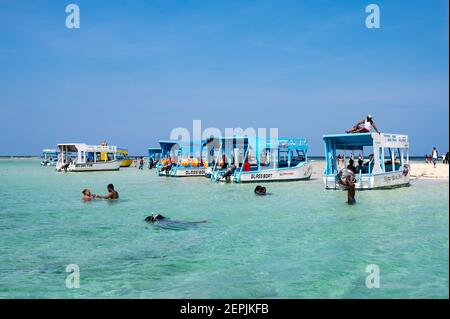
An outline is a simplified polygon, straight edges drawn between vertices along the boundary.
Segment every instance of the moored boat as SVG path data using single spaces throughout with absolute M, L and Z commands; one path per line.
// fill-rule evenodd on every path
M 128 157 L 129 153 L 127 149 L 120 148 L 118 149 L 117 150 L 117 160 L 121 161 L 120 162 L 120 167 L 130 167 L 134 160 Z
M 354 172 L 356 189 L 366 189 L 389 188 L 409 185 L 410 181 L 409 148 L 409 141 L 407 135 L 381 133 L 355 133 L 351 134 L 342 134 L 324 135 L 326 163 L 323 179 L 326 189 L 337 189 L 342 188 L 338 183 L 338 179 L 344 169 L 350 169 Z M 358 155 L 354 154 L 358 151 Z
M 58 144 L 59 155 L 56 167 L 56 171 L 79 172 L 106 171 L 112 171 L 119 170 L 120 168 L 121 161 L 117 160 L 117 146 L 99 145 L 89 145 L 82 143 L 68 143 L 66 144 Z
M 58 158 L 58 151 L 55 149 L 44 149 L 42 152 L 42 161 L 40 162 L 41 166 L 55 166 L 57 162 Z
M 208 163 L 206 151 L 206 143 L 203 141 L 161 141 L 160 143 L 162 151 L 161 169 L 159 171 L 159 176 L 182 177 L 204 177 L 208 167 Z
M 306 180 L 310 179 L 312 172 L 312 162 L 308 160 L 307 154 L 308 146 L 307 140 L 302 138 L 268 138 L 246 137 L 235 137 L 231 138 L 224 138 L 221 143 L 230 145 L 219 148 L 220 152 L 211 173 L 211 179 L 214 181 L 231 181 L 237 183 L 264 182 L 276 182 Z

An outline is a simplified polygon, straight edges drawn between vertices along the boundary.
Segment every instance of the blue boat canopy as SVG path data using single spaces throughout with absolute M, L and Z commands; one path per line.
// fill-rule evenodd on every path
M 371 133 L 356 133 L 352 134 L 338 134 L 324 135 L 323 138 L 326 143 L 332 142 L 335 149 L 346 150 L 356 150 L 361 149 L 365 146 L 373 146 L 373 139 Z

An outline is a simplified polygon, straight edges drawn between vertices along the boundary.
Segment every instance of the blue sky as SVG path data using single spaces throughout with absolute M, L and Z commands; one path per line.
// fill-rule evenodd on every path
M 449 123 L 448 0 L 396 1 L 334 1 L 330 0 L 288 1 L 247 0 L 243 1 L 170 0 L 88 1 L 28 1 L 0 0 L 0 154 L 39 154 L 42 149 L 64 142 L 84 142 L 96 144 L 105 139 L 114 144 L 129 148 L 132 154 L 143 154 L 160 139 L 167 139 L 171 130 L 176 127 L 192 128 L 192 119 L 201 119 L 204 127 L 278 127 L 281 136 L 305 137 L 309 139 L 311 155 L 323 155 L 321 135 L 342 132 L 370 112 L 381 131 L 409 134 L 412 154 L 423 155 L 436 145 L 441 152 L 448 150 Z M 81 11 L 81 29 L 70 30 L 65 27 L 65 6 L 72 2 L 78 4 Z M 366 29 L 365 5 L 377 3 L 381 10 L 381 29 Z

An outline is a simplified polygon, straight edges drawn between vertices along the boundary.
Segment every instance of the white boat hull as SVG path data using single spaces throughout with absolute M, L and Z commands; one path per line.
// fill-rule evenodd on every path
M 120 167 L 121 161 L 108 161 L 106 162 L 99 162 L 77 163 L 73 163 L 68 166 L 67 169 L 68 172 L 83 172 L 106 171 L 116 171 L 120 169 Z M 56 170 L 60 171 L 64 170 L 63 165 L 59 165 L 59 162 Z
M 292 181 L 307 180 L 311 178 L 312 172 L 312 164 L 313 163 L 309 162 L 299 166 L 291 168 L 273 169 L 261 170 L 257 172 L 242 172 L 239 181 L 235 177 L 235 182 L 245 183 L 258 182 L 275 182 Z
M 410 184 L 410 172 L 406 175 L 400 171 L 392 172 L 378 174 L 368 175 L 355 175 L 357 181 L 355 184 L 356 190 L 373 189 L 391 188 L 407 186 Z M 334 175 L 330 175 L 328 176 L 324 176 L 323 178 L 326 189 L 341 189 L 345 188 L 336 184 Z
M 206 172 L 207 168 L 179 168 L 175 169 L 172 169 L 168 174 L 165 172 L 159 172 L 159 176 L 181 177 L 204 177 Z
M 52 161 L 48 162 L 43 161 L 39 164 L 41 164 L 41 166 L 56 166 L 56 162 Z

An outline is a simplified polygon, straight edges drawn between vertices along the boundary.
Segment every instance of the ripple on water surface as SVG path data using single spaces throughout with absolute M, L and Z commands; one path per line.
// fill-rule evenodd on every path
M 413 297 L 448 298 L 448 224 L 448 182 L 417 180 L 410 187 L 387 191 L 357 192 L 357 205 L 347 206 L 345 192 L 325 191 L 320 179 L 303 182 L 266 184 L 271 196 L 259 197 L 253 194 L 254 185 L 214 184 L 203 178 L 158 178 L 153 171 L 141 171 L 131 168 L 115 172 L 76 174 L 57 173 L 51 168 L 40 167 L 36 161 L 1 161 L 0 166 L 0 213 L 2 221 L 0 225 L 0 297 L 64 297 L 215 298 L 368 298 Z M 188 221 L 207 220 L 207 223 L 175 230 L 157 227 L 144 222 L 144 217 L 154 213 L 160 213 L 175 220 Z M 95 193 L 105 193 L 107 183 L 114 183 L 122 198 L 118 202 L 97 201 L 86 203 L 81 202 L 81 189 L 88 187 Z M 79 264 L 81 272 L 81 289 L 65 289 L 65 266 L 72 263 Z M 378 264 L 381 272 L 381 289 L 367 289 L 365 284 L 367 264 Z

